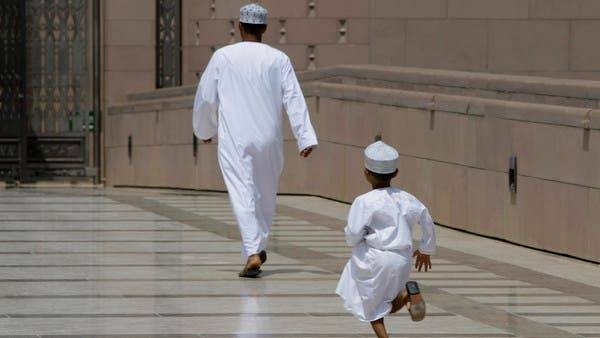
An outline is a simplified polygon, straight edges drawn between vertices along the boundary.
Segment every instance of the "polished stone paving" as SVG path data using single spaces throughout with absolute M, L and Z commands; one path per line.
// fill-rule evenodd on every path
M 255 280 L 238 280 L 237 273 L 241 266 L 239 236 L 226 194 L 167 190 L 135 189 L 54 189 L 0 189 L 0 337 L 307 337 L 371 337 L 371 328 L 345 312 L 334 291 L 340 272 L 351 251 L 345 244 L 342 231 L 348 205 L 312 197 L 280 196 L 268 257 L 262 278 Z M 405 312 L 387 318 L 386 323 L 393 337 L 528 337 L 533 338 L 600 337 L 600 267 L 596 265 L 437 227 L 439 249 L 431 272 L 413 272 L 412 277 L 421 283 L 428 302 L 429 317 L 421 323 L 412 323 Z

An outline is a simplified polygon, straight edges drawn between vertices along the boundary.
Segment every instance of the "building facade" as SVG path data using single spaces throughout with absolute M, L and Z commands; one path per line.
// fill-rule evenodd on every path
M 94 178 L 98 183 L 103 176 L 104 116 L 107 107 L 125 101 L 128 94 L 160 88 L 195 84 L 214 50 L 239 40 L 236 24 L 239 7 L 251 0 L 3 0 L 0 4 L 0 83 L 2 102 L 0 108 L 0 176 L 2 180 L 54 179 L 60 177 Z M 290 56 L 297 70 L 310 70 L 341 64 L 370 64 L 589 79 L 600 79 L 600 47 L 593 42 L 600 29 L 600 1 L 590 0 L 261 0 L 262 4 L 270 10 L 269 28 L 264 41 L 283 50 Z
M 429 205 L 439 224 L 599 262 L 600 250 L 594 241 L 598 236 L 600 185 L 598 148 L 600 144 L 600 83 L 584 79 L 600 79 L 600 47 L 594 41 L 600 30 L 600 0 L 261 0 L 271 13 L 265 42 L 288 53 L 300 75 L 321 147 L 309 161 L 299 161 L 288 129 L 285 146 L 288 164 L 281 181 L 280 192 L 320 195 L 346 201 L 368 188 L 360 178 L 363 148 L 378 133 L 401 150 L 400 182 Z M 250 0 L 1 0 L 0 5 L 0 181 L 85 180 L 115 186 L 167 187 L 224 190 L 216 161 L 216 146 L 199 144 L 190 127 L 192 98 L 199 77 L 215 49 L 239 40 L 236 24 L 239 8 Z M 518 158 L 519 167 L 510 168 L 510 157 Z M 360 64 L 364 66 L 331 67 L 343 64 Z M 553 77 L 524 77 L 517 74 Z

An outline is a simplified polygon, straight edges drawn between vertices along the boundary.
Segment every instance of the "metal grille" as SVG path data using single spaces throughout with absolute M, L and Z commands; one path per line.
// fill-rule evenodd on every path
M 22 0 L 2 0 L 0 4 L 0 177 L 14 177 L 18 175 L 23 150 L 22 146 L 24 87 L 25 82 L 24 45 L 24 26 L 23 21 L 24 5 Z
M 94 84 L 92 77 L 94 41 L 92 31 L 93 6 L 99 0 L 0 0 L 0 178 L 33 179 L 45 176 L 86 176 L 89 162 L 87 156 L 90 145 L 90 128 L 96 125 L 92 111 L 95 103 Z
M 156 83 L 157 88 L 181 86 L 181 0 L 157 0 L 157 7 L 156 58 L 157 66 L 156 72 L 157 76 Z
M 91 40 L 90 29 L 90 0 L 28 0 L 26 4 L 26 45 L 27 55 L 26 116 L 26 176 L 32 177 L 49 176 L 85 176 L 87 133 L 86 132 L 92 108 L 91 91 L 91 63 L 89 45 Z
M 88 0 L 40 0 L 27 2 L 26 14 L 27 18 L 27 89 L 28 97 L 26 109 L 28 117 L 28 133 L 39 135 L 81 131 L 91 106 L 90 99 L 90 86 L 88 44 Z

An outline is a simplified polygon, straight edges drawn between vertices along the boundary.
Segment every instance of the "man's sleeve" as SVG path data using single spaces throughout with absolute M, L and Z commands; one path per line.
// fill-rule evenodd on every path
M 345 230 L 346 241 L 348 245 L 352 246 L 356 246 L 360 241 L 362 241 L 367 231 L 367 227 L 371 220 L 372 213 L 365 206 L 362 200 L 357 198 L 353 203 L 350 209 L 348 217 L 348 221 L 347 225 L 344 230 Z
M 436 239 L 433 220 L 427 208 L 424 205 L 420 216 L 419 223 L 422 229 L 422 239 L 420 243 L 419 251 L 425 254 L 431 255 L 435 253 L 436 245 Z
M 291 62 L 286 55 L 282 70 L 282 81 L 283 103 L 289 118 L 293 134 L 297 140 L 299 150 L 301 151 L 307 148 L 318 144 L 316 134 L 311 123 L 304 96 L 297 79 Z
M 217 134 L 218 126 L 218 121 L 217 112 L 219 104 L 218 89 L 218 80 L 219 74 L 218 57 L 216 53 L 211 59 L 204 72 L 199 83 L 195 98 L 193 109 L 193 124 L 194 134 L 199 138 L 203 140 L 211 139 Z

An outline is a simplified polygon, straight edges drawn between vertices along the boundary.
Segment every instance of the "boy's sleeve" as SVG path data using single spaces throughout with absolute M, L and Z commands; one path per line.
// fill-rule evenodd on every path
M 436 245 L 436 240 L 433 220 L 427 208 L 424 206 L 420 216 L 419 223 L 422 229 L 422 239 L 420 243 L 419 251 L 425 254 L 431 255 L 435 253 Z
M 365 205 L 363 201 L 357 198 L 353 203 L 350 209 L 348 217 L 348 223 L 345 229 L 346 241 L 348 245 L 353 246 L 357 244 L 362 241 L 366 233 L 366 226 L 370 223 L 372 214 Z

